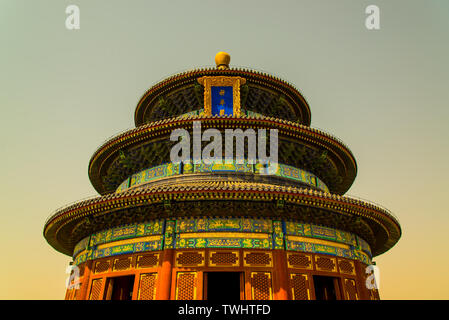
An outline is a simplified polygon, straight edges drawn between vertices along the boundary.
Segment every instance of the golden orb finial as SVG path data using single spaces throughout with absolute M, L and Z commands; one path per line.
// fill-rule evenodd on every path
M 218 69 L 221 70 L 229 69 L 230 57 L 231 56 L 227 53 L 225 52 L 218 52 L 215 57 L 215 62 Z

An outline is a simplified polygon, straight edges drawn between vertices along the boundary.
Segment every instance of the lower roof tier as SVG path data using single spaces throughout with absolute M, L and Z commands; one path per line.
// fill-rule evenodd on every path
M 84 238 L 102 230 L 126 224 L 133 224 L 155 219 L 190 217 L 219 216 L 273 218 L 296 221 L 329 227 L 352 233 L 366 240 L 371 248 L 373 256 L 379 255 L 390 249 L 400 238 L 401 230 L 398 220 L 387 210 L 363 201 L 310 189 L 251 182 L 219 181 L 198 181 L 175 183 L 167 185 L 151 184 L 139 189 L 131 189 L 118 193 L 113 193 L 83 201 L 59 210 L 47 220 L 44 229 L 44 237 L 56 250 L 71 256 L 76 244 Z

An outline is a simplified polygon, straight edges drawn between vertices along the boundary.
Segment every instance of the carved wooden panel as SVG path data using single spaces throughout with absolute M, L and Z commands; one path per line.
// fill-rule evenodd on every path
M 294 274 L 290 274 L 290 285 L 292 296 L 292 300 L 311 300 L 310 291 L 309 276 L 306 274 L 302 274 L 292 273 Z
M 106 272 L 109 270 L 111 263 L 111 261 L 109 260 L 105 260 L 103 261 L 99 261 L 95 263 L 94 274 Z
M 149 254 L 139 255 L 137 258 L 137 268 L 145 268 L 154 267 L 158 265 L 159 259 L 159 253 L 151 253 Z
M 177 275 L 176 287 L 175 300 L 195 300 L 197 292 L 197 285 L 198 281 L 197 276 L 197 272 L 178 272 Z
M 128 257 L 124 258 L 114 259 L 113 271 L 122 271 L 127 270 L 131 268 L 132 259 L 131 257 Z
M 230 267 L 239 266 L 239 252 L 237 251 L 210 251 L 209 254 L 209 266 L 215 267 L 216 266 L 228 266 Z
M 101 294 L 102 286 L 103 282 L 102 279 L 96 279 L 92 281 L 91 289 L 89 297 L 89 300 L 100 300 L 102 299 L 100 295 Z
M 176 252 L 175 262 L 175 266 L 180 267 L 202 266 L 206 265 L 205 264 L 205 256 L 204 251 L 185 251 L 181 252 Z
M 140 300 L 153 300 L 155 299 L 156 291 L 156 287 L 157 273 L 150 273 L 146 274 L 141 274 L 140 277 L 138 292 L 138 296 L 137 299 Z
M 252 300 L 272 300 L 273 296 L 272 289 L 272 281 L 270 272 L 251 272 L 251 294 Z
M 313 269 L 312 258 L 312 256 L 307 254 L 297 253 L 287 253 L 287 263 L 289 268 L 297 268 L 306 269 L 310 270 Z
M 335 272 L 337 271 L 337 267 L 336 258 L 329 257 L 315 256 L 315 262 L 316 270 L 323 271 L 331 272 Z
M 350 275 L 354 275 L 356 274 L 355 269 L 354 262 L 349 260 L 338 259 L 338 268 L 341 274 L 342 273 Z
M 257 266 L 272 267 L 272 253 L 270 252 L 244 252 L 244 256 L 243 260 L 244 266 Z
M 359 300 L 359 296 L 357 291 L 356 282 L 355 280 L 351 279 L 344 279 L 344 284 L 345 296 L 347 300 Z

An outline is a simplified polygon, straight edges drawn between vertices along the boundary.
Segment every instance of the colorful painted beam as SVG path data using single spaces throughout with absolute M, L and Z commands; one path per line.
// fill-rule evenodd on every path
M 243 173 L 266 174 L 265 169 L 261 164 L 249 164 L 246 162 L 242 164 L 230 163 L 222 163 L 206 164 L 202 162 L 200 163 L 179 165 L 171 163 L 162 165 L 144 170 L 133 175 L 121 183 L 115 192 L 121 192 L 131 188 L 136 187 L 154 181 L 176 175 L 195 173 L 219 173 L 228 172 Z M 271 175 L 292 180 L 315 187 L 325 192 L 329 193 L 329 189 L 323 181 L 313 174 L 304 170 L 283 164 L 279 164 L 276 171 Z
M 351 233 L 336 229 L 293 221 L 287 221 L 258 218 L 254 219 L 249 218 L 201 217 L 199 218 L 180 218 L 176 220 L 167 220 L 159 219 L 144 223 L 123 226 L 98 232 L 81 240 L 76 246 L 72 256 L 76 265 L 91 260 L 111 256 L 149 251 L 158 251 L 167 249 L 234 248 L 257 249 L 279 249 L 326 254 L 357 260 L 369 264 L 372 257 L 370 248 L 366 241 Z

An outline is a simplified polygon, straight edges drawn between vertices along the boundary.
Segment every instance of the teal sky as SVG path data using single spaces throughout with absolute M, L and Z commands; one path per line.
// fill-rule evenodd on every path
M 0 0 L 0 179 L 0 247 L 2 259 L 0 266 L 0 299 L 64 299 L 66 270 L 70 258 L 57 252 L 47 244 L 42 234 L 45 219 L 59 207 L 95 194 L 87 175 L 88 162 L 93 153 L 107 138 L 133 126 L 134 110 L 139 99 L 150 86 L 174 73 L 205 66 L 213 66 L 216 52 L 225 51 L 231 53 L 231 66 L 241 66 L 272 73 L 292 83 L 304 94 L 312 109 L 312 125 L 338 137 L 351 149 L 358 162 L 358 176 L 348 194 L 365 198 L 389 208 L 400 220 L 404 235 L 394 248 L 375 259 L 380 270 L 380 291 L 382 299 L 449 299 L 448 249 L 449 241 L 448 188 L 449 128 L 449 2 L 445 0 L 348 1 L 115 1 Z M 78 4 L 81 14 L 81 29 L 70 31 L 65 28 L 65 8 L 70 4 Z M 372 3 L 380 8 L 380 30 L 370 31 L 365 28 L 365 8 Z

